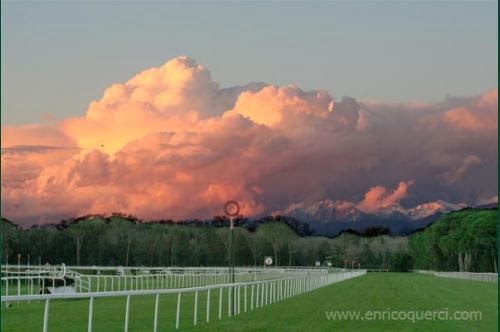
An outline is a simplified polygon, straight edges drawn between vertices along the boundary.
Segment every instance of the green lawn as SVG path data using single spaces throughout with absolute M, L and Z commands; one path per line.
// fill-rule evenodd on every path
M 218 292 L 212 292 L 211 301 L 211 323 L 204 323 L 206 311 L 206 293 L 199 293 L 198 326 L 193 327 L 193 295 L 183 294 L 181 324 L 181 331 L 304 331 L 308 332 L 317 331 L 497 331 L 497 284 L 441 278 L 431 276 L 407 273 L 369 273 L 368 275 L 345 281 L 326 287 L 231 318 L 227 318 L 227 302 L 223 306 L 223 319 L 218 322 Z M 451 314 L 455 311 L 481 311 L 483 319 L 471 321 L 446 320 L 423 320 L 414 322 L 397 320 L 327 320 L 325 312 L 334 310 L 379 311 L 387 312 L 403 310 L 408 311 L 446 310 Z M 51 302 L 49 331 L 86 331 L 88 300 L 68 300 Z M 43 304 L 33 302 L 29 304 L 12 304 L 11 308 L 2 307 L 2 331 L 40 331 L 42 326 Z M 122 331 L 125 306 L 125 298 L 96 299 L 94 306 L 94 331 Z M 130 331 L 152 331 L 154 302 L 154 297 L 132 298 L 130 316 Z M 175 315 L 176 295 L 165 295 L 160 298 L 160 310 L 159 331 L 173 330 L 175 326 Z

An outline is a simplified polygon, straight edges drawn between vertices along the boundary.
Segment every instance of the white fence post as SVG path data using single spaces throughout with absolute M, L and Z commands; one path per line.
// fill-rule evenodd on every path
M 207 291 L 207 297 L 206 314 L 206 322 L 209 322 L 210 316 L 210 287 Z
M 259 288 L 260 284 L 257 284 L 256 287 L 256 301 L 255 308 L 259 308 L 259 292 L 260 294 L 259 290 L 260 290 Z
M 244 289 L 244 311 L 246 314 L 247 310 L 247 287 L 245 284 Z
M 251 290 L 250 305 L 250 310 L 253 311 L 254 305 L 254 284 L 251 285 Z
M 48 328 L 49 312 L 50 301 L 51 300 L 47 299 L 45 301 L 44 315 L 43 328 L 43 332 L 48 332 Z
M 219 321 L 222 317 L 222 304 L 223 292 L 223 288 L 221 287 L 219 291 L 219 308 L 218 315 Z
M 195 293 L 194 311 L 194 316 L 193 320 L 195 327 L 197 324 L 197 317 L 198 301 L 198 290 L 196 290 Z
M 182 292 L 179 292 L 178 295 L 177 302 L 176 319 L 176 329 L 179 329 L 180 319 L 180 315 L 181 297 Z
M 153 331 L 156 332 L 157 332 L 158 323 L 159 305 L 159 298 L 160 294 L 156 294 L 155 300 L 154 323 Z
M 94 299 L 92 296 L 89 301 L 89 305 L 88 320 L 88 332 L 92 332 L 92 328 L 93 314 L 93 307 Z
M 125 314 L 124 331 L 127 332 L 128 332 L 129 319 L 130 301 L 130 294 L 126 299 L 126 305 Z
M 232 297 L 231 299 L 232 291 L 232 287 L 228 287 L 228 317 L 231 317 L 232 312 L 231 308 L 232 310 Z

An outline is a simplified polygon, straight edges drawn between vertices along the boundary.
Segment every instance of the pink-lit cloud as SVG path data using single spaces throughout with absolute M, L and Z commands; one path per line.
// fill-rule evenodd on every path
M 394 191 L 390 192 L 384 187 L 380 186 L 376 186 L 371 188 L 365 193 L 364 198 L 358 205 L 359 209 L 365 212 L 375 212 L 381 209 L 387 208 L 396 204 L 397 204 L 408 195 L 409 187 L 414 183 L 411 181 L 402 181 Z
M 364 102 L 348 97 L 336 100 L 325 91 L 304 91 L 294 85 L 284 87 L 255 83 L 240 87 L 222 88 L 212 80 L 208 70 L 186 57 L 178 57 L 159 67 L 145 70 L 124 83 L 117 83 L 106 89 L 102 98 L 91 102 L 84 116 L 66 119 L 56 123 L 2 127 L 2 212 L 4 216 L 27 223 L 55 221 L 59 218 L 92 213 L 110 213 L 116 211 L 133 214 L 146 219 L 173 218 L 206 218 L 222 213 L 222 205 L 228 198 L 240 201 L 244 215 L 253 216 L 279 210 L 295 202 L 331 199 L 358 202 L 360 210 L 371 211 L 402 202 L 412 206 L 441 199 L 451 201 L 472 203 L 497 194 L 497 89 L 476 97 L 449 99 L 435 104 L 423 103 L 400 104 L 377 102 Z M 394 191 L 388 190 L 398 183 Z
M 497 110 L 498 98 L 498 90 L 491 90 L 485 93 L 472 103 L 471 104 L 457 107 L 445 112 L 444 119 L 450 125 L 463 130 L 476 131 L 480 130 L 495 131 L 497 130 L 498 109 Z

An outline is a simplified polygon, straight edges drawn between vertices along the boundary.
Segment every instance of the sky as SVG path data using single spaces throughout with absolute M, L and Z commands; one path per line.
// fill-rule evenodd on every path
M 169 59 L 183 55 L 193 58 L 211 70 L 214 80 L 225 86 L 243 85 L 249 82 L 264 82 L 281 85 L 295 84 L 305 89 L 325 89 L 335 97 L 350 96 L 365 100 L 404 101 L 439 101 L 447 95 L 474 96 L 497 85 L 497 1 L 431 1 L 303 2 L 190 2 L 186 3 L 174 2 L 28 2 L 8 1 L 2 4 L 2 122 L 12 124 L 29 123 L 84 114 L 90 102 L 100 97 L 107 86 L 125 80 L 142 69 L 160 65 Z
M 246 2 L 190 3 L 128 2 L 84 3 L 54 2 L 2 2 L 2 215 L 22 224 L 45 223 L 88 214 L 122 212 L 149 220 L 166 219 L 208 218 L 221 213 L 226 200 L 238 200 L 246 217 L 263 215 L 326 199 L 369 213 L 377 213 L 388 208 L 405 208 L 433 212 L 448 203 L 474 205 L 497 202 L 498 137 L 497 36 L 496 2 L 358 2 L 268 3 Z

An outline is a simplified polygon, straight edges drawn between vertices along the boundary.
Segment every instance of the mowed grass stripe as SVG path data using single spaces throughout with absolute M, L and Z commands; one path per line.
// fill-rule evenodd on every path
M 441 278 L 410 273 L 370 273 L 365 276 L 337 283 L 314 291 L 232 319 L 198 327 L 195 331 L 307 331 L 443 331 L 497 331 L 497 284 L 482 282 Z M 482 321 L 443 321 L 437 320 L 413 322 L 409 321 L 381 320 L 340 320 L 326 320 L 325 311 L 338 310 L 388 310 L 443 310 L 447 308 L 450 313 L 456 310 L 482 310 Z
M 188 331 L 338 331 L 496 331 L 497 311 L 497 285 L 492 283 L 440 278 L 431 276 L 408 273 L 369 273 L 367 275 L 335 284 L 249 312 L 227 319 L 227 292 L 223 294 L 222 320 L 218 322 L 218 291 L 212 291 L 210 323 L 205 324 L 206 306 L 206 292 L 199 292 L 198 326 L 193 327 L 193 314 L 194 294 L 183 294 L 181 310 L 181 331 Z M 347 320 L 327 320 L 324 312 L 334 310 L 389 310 L 443 310 L 447 308 L 450 313 L 456 310 L 482 310 L 482 321 L 419 321 L 415 322 L 382 320 L 375 321 Z M 51 303 L 49 331 L 86 331 L 88 300 L 66 300 Z M 13 304 L 12 308 L 2 308 L 2 331 L 41 331 L 44 304 L 33 302 L 29 304 Z M 123 321 L 125 309 L 125 297 L 108 299 L 96 299 L 94 305 L 94 330 L 107 332 L 116 331 L 123 331 Z M 130 312 L 130 331 L 152 331 L 155 296 L 132 297 Z M 160 297 L 159 331 L 169 331 L 175 329 L 175 312 L 177 296 L 173 294 Z

